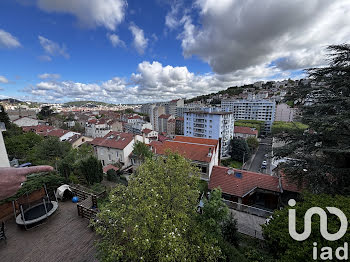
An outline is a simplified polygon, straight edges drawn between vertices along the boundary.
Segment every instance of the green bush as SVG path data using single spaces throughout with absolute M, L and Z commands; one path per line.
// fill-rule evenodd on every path
M 79 184 L 79 180 L 77 176 L 73 174 L 72 173 L 69 177 L 69 181 L 74 184 Z
M 9 198 L 0 201 L 0 204 L 14 200 L 27 193 L 30 194 L 30 193 L 43 187 L 45 183 L 48 192 L 51 192 L 55 190 L 60 186 L 66 182 L 64 178 L 63 177 L 53 173 L 47 173 L 45 174 L 40 174 L 32 176 L 29 176 L 27 180 L 20 189 L 17 193 L 17 194 Z
M 107 171 L 107 180 L 109 181 L 116 182 L 118 178 L 117 172 L 113 169 L 111 169 Z

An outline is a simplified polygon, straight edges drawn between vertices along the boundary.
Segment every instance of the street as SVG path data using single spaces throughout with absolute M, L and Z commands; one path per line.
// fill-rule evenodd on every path
M 258 149 L 252 162 L 250 166 L 249 171 L 270 174 L 271 172 L 270 168 L 271 162 L 270 155 L 272 150 L 271 145 L 272 147 L 272 138 L 265 138 L 260 141 Z M 261 169 L 261 165 L 264 160 L 268 161 L 267 162 L 267 166 L 266 169 Z

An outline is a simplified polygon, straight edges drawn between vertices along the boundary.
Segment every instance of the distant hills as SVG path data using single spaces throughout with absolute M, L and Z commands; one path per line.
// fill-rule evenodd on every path
M 76 101 L 72 102 L 67 102 L 62 105 L 65 107 L 75 106 L 80 107 L 88 107 L 105 106 L 115 106 L 115 104 L 108 103 L 95 101 Z
M 5 99 L 0 99 L 0 102 L 10 103 L 13 104 L 22 103 L 22 101 L 15 99 L 11 98 L 7 98 Z

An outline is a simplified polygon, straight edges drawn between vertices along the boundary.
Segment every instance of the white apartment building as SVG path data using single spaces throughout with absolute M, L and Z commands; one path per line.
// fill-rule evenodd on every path
M 200 103 L 190 103 L 185 105 L 176 107 L 176 116 L 179 117 L 183 117 L 185 112 L 192 112 L 199 111 L 203 111 L 205 108 L 204 104 Z
M 221 140 L 221 156 L 224 157 L 229 155 L 229 151 L 230 141 L 233 137 L 234 133 L 234 118 L 232 112 L 212 112 L 210 109 L 209 112 L 202 111 L 194 112 L 184 112 L 184 136 L 192 137 L 207 138 Z
M 293 122 L 295 118 L 297 112 L 295 108 L 292 108 L 288 105 L 284 103 L 281 103 L 276 106 L 276 110 L 275 121 Z
M 173 100 L 169 102 L 168 102 L 164 105 L 165 107 L 165 114 L 167 114 L 175 116 L 175 117 L 178 116 L 177 113 L 177 108 L 180 107 L 184 107 L 184 100 L 182 99 L 176 99 L 178 100 Z
M 228 112 L 232 112 L 235 120 L 254 120 L 265 121 L 265 130 L 261 130 L 266 132 L 270 132 L 273 123 L 275 119 L 276 101 L 262 100 L 222 100 L 221 105 L 222 110 Z

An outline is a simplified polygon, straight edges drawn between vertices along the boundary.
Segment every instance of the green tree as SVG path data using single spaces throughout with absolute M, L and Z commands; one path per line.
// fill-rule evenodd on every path
M 80 160 L 77 164 L 77 169 L 80 175 L 84 177 L 89 185 L 93 185 L 95 183 L 100 183 L 103 179 L 103 170 L 101 162 L 95 157 L 91 155 L 88 158 Z
M 249 137 L 248 137 L 246 141 L 249 147 L 251 152 L 255 151 L 258 148 L 259 144 L 259 143 L 256 137 L 251 136 Z
M 38 145 L 39 144 L 43 141 L 42 137 L 32 132 L 27 132 L 29 133 L 22 133 L 17 135 L 13 134 L 10 135 L 5 137 L 5 145 L 9 156 L 12 157 L 25 160 L 31 149 Z
M 152 157 L 153 154 L 149 147 L 145 143 L 138 141 L 134 144 L 133 149 L 133 153 L 139 160 L 143 161 L 146 159 L 144 158 L 148 158 Z
M 10 120 L 7 113 L 6 113 L 5 109 L 1 104 L 0 106 L 0 122 L 3 122 L 5 124 L 6 128 L 9 128 L 10 124 Z
M 237 221 L 234 217 L 231 211 L 227 219 L 223 222 L 222 227 L 222 233 L 225 241 L 226 241 L 232 245 L 238 247 L 239 243 L 239 236 L 238 232 Z
M 110 192 L 109 201 L 98 215 L 99 222 L 94 224 L 97 232 L 101 237 L 98 243 L 99 256 L 102 261 L 211 261 L 216 261 L 222 254 L 217 240 L 210 235 L 206 234 L 205 229 L 198 222 L 196 210 L 199 193 L 198 189 L 199 175 L 199 170 L 178 154 L 169 153 L 166 157 L 147 158 L 131 179 L 128 186 L 118 185 Z
M 267 244 L 270 249 L 270 253 L 274 255 L 279 261 L 312 261 L 313 249 L 313 243 L 316 242 L 318 247 L 318 254 L 321 253 L 320 249 L 325 246 L 332 247 L 334 251 L 338 246 L 344 246 L 344 242 L 350 242 L 349 228 L 344 237 L 336 241 L 329 241 L 323 238 L 320 232 L 320 221 L 319 216 L 312 216 L 312 231 L 310 237 L 303 241 L 297 241 L 291 238 L 288 228 L 288 208 L 283 208 L 285 209 L 275 211 L 268 224 L 263 226 L 263 233 Z M 297 203 L 295 207 L 291 207 L 296 210 L 296 230 L 300 233 L 304 231 L 304 216 L 307 210 L 312 207 L 319 207 L 325 209 L 330 206 L 339 208 L 348 217 L 350 217 L 350 197 L 338 196 L 333 197 L 325 194 L 317 195 L 308 194 L 304 196 L 303 201 Z M 338 218 L 334 215 L 328 215 L 328 233 L 335 233 L 339 230 L 340 222 Z
M 41 119 L 45 119 L 50 117 L 51 115 L 52 117 L 53 111 L 50 107 L 51 106 L 43 106 L 41 110 L 38 114 L 38 118 Z
M 276 152 L 277 157 L 288 157 L 295 160 L 289 161 L 281 166 L 286 174 L 296 181 L 304 181 L 312 192 L 322 192 L 336 194 L 350 194 L 350 141 L 349 137 L 350 127 L 350 45 L 346 44 L 342 45 L 333 45 L 328 47 L 329 55 L 329 65 L 325 67 L 308 69 L 309 78 L 314 85 L 300 83 L 299 87 L 291 92 L 291 96 L 286 98 L 289 100 L 298 101 L 297 106 L 301 108 L 302 112 L 302 123 L 309 126 L 308 131 L 290 134 L 283 137 L 287 145 Z M 302 104 L 305 99 L 312 100 L 312 106 Z
M 59 160 L 65 157 L 71 149 L 71 145 L 67 142 L 62 142 L 56 137 L 50 137 L 41 141 L 41 142 L 31 149 L 27 158 L 31 161 L 30 162 L 38 165 L 43 164 L 48 164 L 54 166 L 56 166 L 58 160 Z
M 271 131 L 274 136 L 278 136 L 293 135 L 293 134 L 298 135 L 302 135 L 307 128 L 309 128 L 309 126 L 305 124 L 298 122 L 291 122 L 275 121 L 272 126 L 272 130 Z
M 203 226 L 209 233 L 213 234 L 215 238 L 222 238 L 222 224 L 227 220 L 228 216 L 229 210 L 225 203 L 223 202 L 222 197 L 222 193 L 220 189 L 215 189 L 211 192 L 209 200 L 205 199 L 203 200 L 204 204 L 203 209 L 202 208 L 203 214 L 199 217 Z
M 241 161 L 239 162 L 247 161 L 250 155 L 250 151 L 247 143 L 244 139 L 238 138 L 233 138 L 231 141 L 231 146 L 230 144 L 231 150 L 231 156 L 232 160 Z

